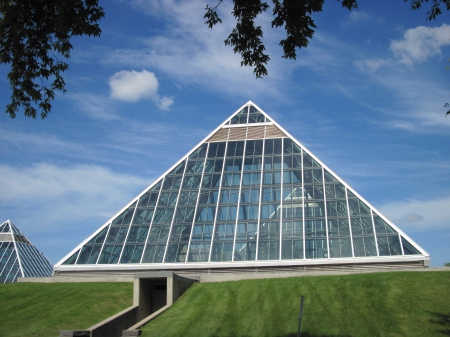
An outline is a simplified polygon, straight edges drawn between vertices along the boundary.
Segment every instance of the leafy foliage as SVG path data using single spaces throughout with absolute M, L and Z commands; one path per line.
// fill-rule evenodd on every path
M 55 90 L 65 92 L 65 82 L 61 74 L 70 66 L 58 58 L 69 59 L 72 46 L 69 39 L 73 36 L 100 36 L 101 30 L 97 22 L 104 16 L 103 8 L 98 6 L 98 0 L 0 0 L 0 63 L 10 64 L 11 69 L 7 76 L 9 81 L 12 93 L 10 102 L 6 107 L 6 111 L 13 119 L 21 106 L 26 117 L 36 118 L 39 109 L 42 118 L 46 117 L 51 110 L 51 103 L 55 96 Z
M 441 5 L 445 6 L 447 10 L 450 10 L 450 0 L 431 0 L 432 4 L 431 9 L 427 12 L 426 19 L 429 21 L 435 20 L 438 16 L 442 14 Z M 413 10 L 420 9 L 423 3 L 426 2 L 430 2 L 427 0 L 410 0 L 411 7 Z M 450 104 L 446 103 L 444 106 L 445 109 L 447 109 L 446 116 L 450 115 Z M 409 0 L 405 0 L 406 3 Z M 448 70 L 448 67 L 446 67 L 446 70 Z
M 435 20 L 437 16 L 438 16 L 443 13 L 439 5 L 443 4 L 448 9 L 446 10 L 450 10 L 450 0 L 431 0 L 432 4 L 431 9 L 427 12 L 427 16 L 426 19 L 430 21 Z M 430 2 L 427 0 L 410 0 L 412 10 L 420 9 L 423 3 L 426 2 Z M 406 3 L 409 0 L 405 0 Z
M 450 267 L 450 262 L 447 262 L 445 263 L 444 264 L 445 267 Z M 447 112 L 447 114 L 448 114 L 448 113 Z
M 253 66 L 256 77 L 259 78 L 268 74 L 266 66 L 270 58 L 265 52 L 265 47 L 262 41 L 263 31 L 261 27 L 255 25 L 255 21 L 259 14 L 266 12 L 269 8 L 268 4 L 259 0 L 232 0 L 234 5 L 232 13 L 237 22 L 231 33 L 225 41 L 225 45 L 230 45 L 235 53 L 239 53 L 242 59 L 241 66 Z M 296 59 L 297 48 L 307 47 L 309 42 L 313 37 L 316 27 L 312 15 L 323 10 L 324 0 L 273 0 L 273 13 L 272 28 L 285 27 L 286 37 L 279 42 L 284 52 L 283 58 Z M 218 7 L 224 0 L 218 0 L 217 5 L 213 7 L 206 5 L 205 22 L 210 29 L 217 24 L 222 22 L 217 12 Z M 450 0 L 430 0 L 432 5 L 430 10 L 427 14 L 427 20 L 433 20 L 442 13 L 441 4 L 450 10 Z M 338 0 L 344 8 L 350 10 L 358 8 L 357 0 Z M 429 0 L 404 0 L 406 2 L 410 1 L 410 5 L 413 10 L 421 8 L 424 1 L 428 4 Z
M 265 52 L 265 47 L 262 41 L 263 31 L 260 26 L 255 26 L 255 21 L 259 14 L 266 12 L 269 8 L 268 4 L 259 0 L 232 0 L 234 5 L 232 13 L 237 22 L 235 27 L 224 43 L 232 47 L 234 52 L 241 55 L 241 66 L 252 66 L 256 77 L 259 78 L 269 75 L 266 66 L 270 58 Z M 283 58 L 296 59 L 297 48 L 307 47 L 310 39 L 312 39 L 316 28 L 317 28 L 312 17 L 313 13 L 322 11 L 324 0 L 273 0 L 273 13 L 272 28 L 285 27 L 286 37 L 279 42 L 284 52 Z M 420 9 L 424 3 L 431 2 L 431 7 L 426 16 L 427 21 L 435 20 L 442 12 L 441 5 L 450 11 L 450 0 L 403 0 L 409 2 L 412 10 Z M 217 5 L 213 7 L 206 5 L 205 22 L 211 30 L 216 24 L 223 23 L 217 12 L 218 7 L 224 0 L 218 0 Z M 344 8 L 350 10 L 358 8 L 357 0 L 338 0 Z M 450 115 L 450 104 L 448 103 L 443 106 L 448 109 L 445 116 Z
M 250 66 L 254 67 L 254 72 L 257 78 L 268 75 L 266 65 L 270 58 L 265 52 L 265 47 L 262 41 L 263 33 L 261 26 L 255 26 L 255 21 L 258 15 L 268 10 L 270 5 L 260 0 L 233 0 L 234 7 L 232 13 L 237 22 L 231 33 L 225 41 L 225 45 L 230 45 L 235 53 L 239 53 L 242 59 L 241 66 Z M 284 53 L 283 58 L 296 59 L 296 48 L 307 47 L 309 41 L 313 36 L 316 27 L 311 14 L 322 11 L 324 0 L 308 0 L 304 1 L 288 0 L 273 0 L 274 6 L 273 11 L 274 18 L 272 22 L 272 28 L 284 27 L 286 31 L 286 38 L 280 41 L 280 45 L 283 49 Z M 219 0 L 215 7 L 206 6 L 205 23 L 211 28 L 222 21 L 218 15 L 217 9 L 223 0 Z M 357 7 L 356 0 L 342 0 L 342 6 L 350 10 Z

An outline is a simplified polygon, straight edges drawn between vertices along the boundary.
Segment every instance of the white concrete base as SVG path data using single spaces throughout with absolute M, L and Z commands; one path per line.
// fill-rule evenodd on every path
M 107 276 L 101 277 L 97 276 L 87 277 L 79 276 L 81 277 L 75 276 L 57 276 L 53 277 L 18 277 L 17 280 L 18 283 L 70 283 L 93 282 L 130 282 L 130 283 L 134 282 L 134 278 L 127 276 L 119 277 L 121 276 L 113 276 L 115 277 Z

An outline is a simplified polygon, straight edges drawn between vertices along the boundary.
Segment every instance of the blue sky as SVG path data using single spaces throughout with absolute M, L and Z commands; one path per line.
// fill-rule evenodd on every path
M 106 16 L 101 22 L 102 38 L 75 38 L 69 71 L 65 74 L 68 93 L 57 95 L 51 114 L 44 120 L 31 120 L 20 115 L 12 121 L 5 113 L 0 116 L 0 222 L 10 218 L 54 264 L 116 213 L 242 105 L 251 99 L 360 194 L 430 253 L 433 267 L 450 260 L 450 118 L 445 118 L 443 105 L 450 100 L 450 73 L 445 71 L 450 53 L 450 26 L 448 12 L 433 22 L 425 21 L 427 8 L 414 12 L 401 0 L 359 1 L 359 9 L 352 12 L 342 8 L 336 1 L 326 1 L 323 12 L 314 15 L 317 30 L 307 49 L 298 50 L 297 61 L 282 59 L 279 43 L 283 36 L 283 29 L 270 29 L 270 11 L 257 22 L 265 28 L 264 42 L 271 58 L 268 78 L 256 79 L 251 68 L 240 68 L 240 57 L 223 44 L 234 24 L 229 1 L 220 6 L 223 23 L 211 30 L 202 22 L 207 1 L 177 1 L 102 1 Z M 10 93 L 6 77 L 8 67 L 0 65 L 0 106 L 8 105 Z

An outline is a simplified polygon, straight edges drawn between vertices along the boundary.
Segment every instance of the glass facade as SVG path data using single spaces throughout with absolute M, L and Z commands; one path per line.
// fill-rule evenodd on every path
M 9 220 L 0 225 L 0 283 L 8 283 L 15 282 L 18 277 L 48 277 L 52 276 L 53 267 L 49 261 L 26 238 L 12 222 Z
M 417 245 L 404 237 L 376 211 L 300 144 L 284 132 L 253 104 L 249 103 L 229 118 L 214 134 L 188 154 L 170 171 L 161 177 L 143 194 L 138 197 L 120 214 L 102 227 L 61 264 L 67 265 L 150 264 L 208 263 L 261 261 L 356 258 L 422 254 Z

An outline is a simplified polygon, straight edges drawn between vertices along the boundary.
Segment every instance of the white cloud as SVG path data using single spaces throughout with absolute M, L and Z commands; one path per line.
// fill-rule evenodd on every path
M 161 110 L 168 110 L 173 103 L 173 98 L 165 97 L 160 98 L 158 91 L 159 85 L 158 80 L 153 72 L 150 72 L 144 69 L 140 72 L 134 71 L 121 71 L 116 73 L 110 77 L 109 82 L 111 91 L 110 96 L 113 99 L 129 102 L 136 102 L 141 99 L 150 99 L 154 101 Z
M 256 99 L 257 95 L 267 96 L 282 99 L 287 95 L 281 90 L 292 70 L 293 65 L 301 65 L 301 61 L 291 62 L 280 59 L 279 34 L 283 33 L 281 29 L 271 30 L 269 15 L 265 13 L 258 19 L 258 23 L 265 27 L 264 43 L 272 59 L 268 65 L 269 76 L 262 79 L 256 79 L 252 67 L 240 67 L 240 55 L 234 54 L 232 48 L 225 46 L 223 42 L 230 33 L 235 23 L 234 19 L 230 14 L 232 9 L 230 4 L 225 2 L 220 5 L 218 10 L 224 22 L 209 30 L 203 21 L 204 9 L 207 2 L 195 0 L 178 1 L 168 0 L 166 1 L 132 1 L 131 4 L 142 12 L 167 20 L 170 24 L 164 29 L 160 35 L 150 37 L 144 41 L 144 46 L 140 49 L 133 50 L 123 49 L 116 49 L 104 58 L 104 62 L 136 67 L 154 68 L 175 80 L 181 85 L 191 85 L 200 86 L 206 90 L 242 96 L 246 99 Z M 165 106 L 164 102 L 160 102 L 161 107 Z
M 390 49 L 401 63 L 411 65 L 416 62 L 423 62 L 429 58 L 440 54 L 443 47 L 450 45 L 450 26 L 445 24 L 441 26 L 432 28 L 430 27 L 420 26 L 415 28 L 409 29 L 406 31 L 402 40 L 392 40 L 391 42 Z
M 173 97 L 162 97 L 158 102 L 158 107 L 162 110 L 168 110 L 173 103 Z
M 100 120 L 119 120 L 120 118 L 116 109 L 110 100 L 99 95 L 88 93 L 68 93 L 67 97 L 74 101 L 75 101 L 77 111 L 80 111 L 90 118 Z
M 361 24 L 361 23 L 369 21 L 371 18 L 369 15 L 361 11 L 351 11 L 347 18 L 344 22 L 345 25 L 354 24 Z
M 380 58 L 378 59 L 372 59 L 358 60 L 353 62 L 353 63 L 359 70 L 363 72 L 374 73 L 381 67 L 389 64 L 389 61 Z
M 448 101 L 448 88 L 445 84 L 433 79 L 420 77 L 420 82 L 417 78 L 418 75 L 408 73 L 407 69 L 397 72 L 395 69 L 389 68 L 389 72 L 377 77 L 377 81 L 386 88 L 396 95 L 398 102 L 398 106 L 394 107 L 389 107 L 388 112 L 390 118 L 383 121 L 387 127 L 406 130 L 421 133 L 429 133 L 433 134 L 440 133 L 448 134 L 450 131 L 450 119 L 445 117 L 444 103 Z
M 390 46 L 390 50 L 393 54 L 392 57 L 372 59 L 363 59 L 352 62 L 360 71 L 372 74 L 384 66 L 394 66 L 398 62 L 411 66 L 414 63 L 424 62 L 429 58 L 441 54 L 443 47 L 450 45 L 450 26 L 443 24 L 442 26 L 433 28 L 429 27 L 421 26 L 409 29 L 404 34 L 403 39 L 397 40 L 391 40 Z
M 88 146 L 79 142 L 71 142 L 63 139 L 53 134 L 26 132 L 15 130 L 11 130 L 4 128 L 0 128 L 0 142 L 3 146 L 0 152 L 3 155 L 15 153 L 14 154 L 32 153 L 37 158 L 41 158 L 49 154 L 53 156 L 63 154 L 68 157 L 96 159 L 101 157 L 99 152 Z M 30 160 L 30 154 L 26 157 Z
M 79 165 L 67 167 L 62 167 L 45 163 L 39 163 L 25 168 L 0 165 L 0 185 L 2 189 L 0 196 L 0 201 L 2 213 L 10 212 L 15 214 L 7 217 L 15 218 L 20 217 L 26 223 L 41 223 L 44 229 L 63 226 L 67 222 L 71 223 L 87 219 L 97 218 L 108 218 L 125 205 L 133 197 L 148 185 L 151 181 L 136 176 L 114 172 L 108 168 L 96 165 Z
M 401 229 L 407 233 L 411 230 L 414 231 L 428 231 L 438 229 L 450 229 L 450 196 L 428 200 L 422 200 L 414 199 L 403 201 L 396 201 L 378 207 L 380 211 L 396 224 Z

